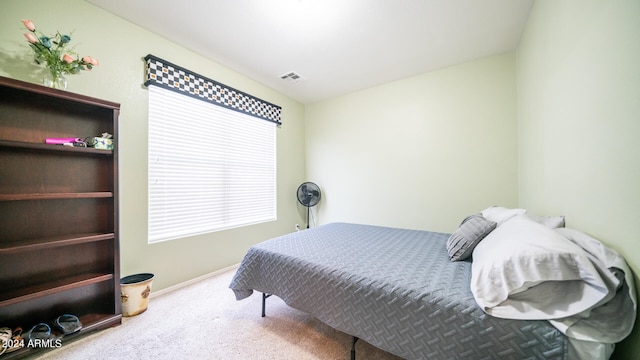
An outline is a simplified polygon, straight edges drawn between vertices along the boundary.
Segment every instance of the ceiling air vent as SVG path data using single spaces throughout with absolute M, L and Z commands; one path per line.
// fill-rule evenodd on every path
M 288 73 L 281 75 L 280 78 L 289 82 L 295 82 L 303 79 L 300 75 L 294 72 L 288 72 Z

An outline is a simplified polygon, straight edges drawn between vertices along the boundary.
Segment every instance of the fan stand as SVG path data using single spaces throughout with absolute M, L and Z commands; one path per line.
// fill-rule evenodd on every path
M 310 208 L 317 205 L 320 200 L 321 194 L 320 188 L 314 183 L 310 182 L 305 182 L 298 187 L 297 192 L 297 198 L 299 203 L 307 208 L 307 224 L 306 229 L 310 229 L 310 218 L 311 220 L 310 212 Z

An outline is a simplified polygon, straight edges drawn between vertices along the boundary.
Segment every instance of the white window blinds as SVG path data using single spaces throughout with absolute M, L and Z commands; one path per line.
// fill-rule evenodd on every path
M 156 86 L 149 86 L 149 223 L 149 242 L 152 243 L 268 221 L 276 220 L 276 127 L 274 123 L 187 96 Z

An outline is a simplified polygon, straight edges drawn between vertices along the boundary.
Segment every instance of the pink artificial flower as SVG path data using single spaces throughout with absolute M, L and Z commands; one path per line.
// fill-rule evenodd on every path
M 90 56 L 86 56 L 81 59 L 84 61 L 84 62 L 89 64 L 94 65 L 94 66 L 99 64 L 99 61 L 97 59 L 93 58 Z
M 24 35 L 30 43 L 34 44 L 38 41 L 36 37 L 31 33 L 26 33 Z
M 32 21 L 27 19 L 23 19 L 22 22 L 27 29 L 31 31 L 35 31 L 35 26 Z
M 64 54 L 62 58 L 62 60 L 70 64 L 71 63 L 75 60 L 73 57 L 67 54 Z

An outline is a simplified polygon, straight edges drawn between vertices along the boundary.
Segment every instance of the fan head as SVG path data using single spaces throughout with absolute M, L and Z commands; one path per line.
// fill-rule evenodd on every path
M 320 200 L 321 196 L 320 188 L 315 183 L 311 182 L 305 182 L 299 186 L 297 190 L 297 198 L 300 203 L 301 204 L 306 207 L 312 207 L 318 204 Z

